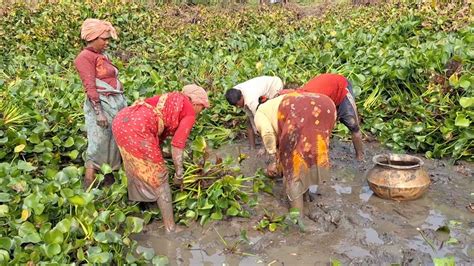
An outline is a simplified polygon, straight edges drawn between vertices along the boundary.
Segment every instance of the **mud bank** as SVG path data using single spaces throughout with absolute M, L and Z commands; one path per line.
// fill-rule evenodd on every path
M 285 230 L 279 229 L 274 233 L 257 231 L 253 228 L 263 216 L 265 211 L 281 215 L 286 214 L 288 205 L 281 191 L 281 181 L 276 180 L 274 184 L 274 196 L 267 194 L 259 194 L 259 204 L 251 210 L 251 219 L 237 218 L 216 222 L 211 222 L 204 226 L 195 224 L 174 235 L 165 235 L 160 221 L 154 222 L 147 226 L 142 234 L 135 236 L 141 245 L 154 248 L 157 254 L 168 256 L 172 265 L 329 265 L 332 259 L 336 259 L 344 265 L 389 265 L 393 263 L 407 265 L 433 265 L 433 259 L 454 256 L 457 265 L 474 265 L 474 214 L 465 207 L 474 201 L 473 164 L 465 163 L 450 165 L 446 160 L 425 160 L 425 169 L 429 172 L 432 183 L 427 193 L 418 200 L 406 202 L 387 201 L 376 197 L 369 188 L 364 175 L 373 165 L 370 159 L 377 154 L 390 152 L 376 143 L 368 143 L 366 147 L 366 161 L 358 162 L 353 159 L 351 143 L 333 140 L 331 150 L 332 173 L 330 182 L 326 185 L 318 188 L 314 201 L 309 203 L 306 227 L 314 229 L 310 232 L 301 232 L 297 226 L 291 226 Z M 214 153 L 221 155 L 231 154 L 236 157 L 240 152 L 250 155 L 248 159 L 242 162 L 242 172 L 248 176 L 253 176 L 256 170 L 265 166 L 265 158 L 257 158 L 256 152 L 248 150 L 246 142 L 223 146 Z M 239 242 L 240 236 L 244 229 L 247 233 L 250 243 Z M 444 225 L 450 230 L 437 230 Z

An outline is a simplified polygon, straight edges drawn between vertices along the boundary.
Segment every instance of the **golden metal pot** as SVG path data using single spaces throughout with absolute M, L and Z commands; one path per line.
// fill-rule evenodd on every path
M 427 189 L 431 181 L 427 173 L 423 168 L 423 161 L 419 158 L 411 155 L 393 154 L 383 154 L 372 157 L 375 165 L 367 174 L 367 178 L 369 186 L 374 192 L 378 196 L 385 199 L 390 199 L 400 201 L 418 199 Z

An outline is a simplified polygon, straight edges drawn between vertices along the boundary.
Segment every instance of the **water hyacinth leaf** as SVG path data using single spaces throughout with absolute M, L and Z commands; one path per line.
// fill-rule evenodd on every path
M 221 211 L 217 211 L 217 212 L 212 213 L 210 217 L 212 218 L 210 219 L 217 220 L 222 220 L 223 216 Z
M 468 108 L 469 107 L 474 106 L 474 97 L 461 97 L 459 101 L 460 105 L 464 108 Z
M 7 265 L 5 264 L 10 261 L 10 255 L 8 251 L 1 249 L 0 250 L 0 262 L 3 266 L 3 264 Z
M 69 152 L 68 156 L 73 160 L 77 159 L 78 154 L 79 156 L 79 152 L 78 150 L 74 150 L 70 152 Z
M 142 231 L 143 230 L 143 226 L 144 220 L 140 218 L 136 217 L 127 217 L 126 220 L 126 225 L 128 230 L 132 233 L 138 233 Z
M 98 264 L 102 264 L 109 263 L 111 260 L 113 256 L 110 252 L 101 252 L 99 253 L 95 253 L 88 256 L 87 260 L 91 263 Z
M 47 257 L 51 258 L 60 253 L 61 253 L 61 246 L 59 244 L 55 243 L 53 244 L 49 244 L 45 246 L 45 252 L 47 256 Z
M 0 194 L 0 202 L 8 202 L 12 199 L 11 198 L 10 194 L 2 192 Z
M 162 256 L 158 255 L 156 256 L 154 256 L 152 260 L 152 264 L 155 266 L 164 266 L 169 265 L 169 261 L 167 257 L 166 256 Z
M 235 207 L 234 206 L 230 207 L 228 210 L 227 208 L 226 215 L 233 216 L 237 216 L 239 214 L 239 210 Z
M 275 223 L 270 223 L 268 226 L 269 231 L 272 232 L 276 231 L 277 227 L 277 224 Z
M 27 171 L 25 172 L 30 172 L 38 168 L 36 167 L 34 167 L 31 163 L 23 161 L 24 160 L 19 160 L 17 164 L 17 168 L 20 170 Z
M 63 172 L 69 177 L 71 178 L 73 177 L 77 177 L 79 175 L 79 171 L 77 167 L 75 166 L 70 166 L 63 168 L 62 171 Z
M 103 164 L 100 168 L 100 169 L 102 173 L 102 174 L 106 175 L 112 173 L 112 167 L 111 169 L 110 165 L 106 164 Z
M 342 264 L 339 260 L 335 259 L 330 258 L 332 259 L 330 259 L 331 265 L 332 266 L 342 266 Z
M 0 237 L 0 249 L 9 250 L 13 247 L 13 242 L 11 238 L 7 237 Z
M 449 256 L 447 257 L 437 258 L 433 258 L 433 262 L 435 266 L 455 266 L 455 258 L 453 256 Z
M 70 147 L 74 145 L 74 139 L 72 137 L 68 137 L 66 141 L 63 143 L 63 147 L 69 148 Z
M 455 125 L 459 127 L 469 127 L 471 121 L 467 118 L 466 117 L 463 113 L 458 113 L 455 120 Z
M 188 218 L 192 219 L 196 217 L 196 212 L 192 210 L 187 210 L 185 216 Z
M 41 241 L 41 238 L 33 224 L 29 222 L 25 222 L 19 227 L 18 234 L 21 238 L 21 242 L 24 243 L 37 243 Z
M 35 192 L 26 197 L 24 201 L 24 206 L 28 209 L 32 209 L 35 213 L 36 214 L 42 214 L 45 208 L 45 205 L 41 203 L 42 195 L 36 192 Z
M 141 246 L 138 246 L 136 250 L 137 253 L 147 260 L 153 260 L 151 259 L 155 256 L 155 252 L 154 249 Z
M 7 205 L 2 205 L 4 204 L 0 205 L 0 217 L 7 217 L 7 216 L 9 212 L 9 206 Z
M 203 136 L 199 136 L 192 142 L 191 149 L 194 151 L 200 152 L 204 152 L 207 146 L 205 138 Z
M 60 232 L 65 233 L 69 232 L 71 228 L 72 222 L 70 218 L 64 218 L 64 219 L 57 223 L 55 227 L 55 229 L 59 230 Z
M 86 200 L 82 196 L 78 195 L 75 195 L 69 198 L 68 199 L 69 202 L 76 206 L 84 206 L 86 204 Z
M 63 232 L 58 229 L 53 229 L 49 231 L 44 235 L 44 239 L 45 243 L 50 244 L 62 244 L 62 243 L 64 239 Z
M 28 209 L 23 209 L 21 213 L 21 215 L 20 219 L 23 221 L 25 221 L 30 217 L 31 213 Z
M 117 233 L 110 230 L 106 230 L 108 231 L 96 233 L 94 236 L 94 238 L 97 242 L 102 243 L 120 243 L 121 241 L 121 236 Z
M 26 146 L 25 144 L 19 144 L 21 145 L 17 145 L 14 149 L 14 152 L 17 153 L 21 152 L 22 151 L 23 151 Z

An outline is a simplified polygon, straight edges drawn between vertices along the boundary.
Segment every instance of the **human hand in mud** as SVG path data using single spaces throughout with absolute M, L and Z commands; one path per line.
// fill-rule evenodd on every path
M 268 165 L 266 170 L 266 174 L 271 177 L 276 177 L 278 174 L 277 163 L 275 162 L 273 162 Z

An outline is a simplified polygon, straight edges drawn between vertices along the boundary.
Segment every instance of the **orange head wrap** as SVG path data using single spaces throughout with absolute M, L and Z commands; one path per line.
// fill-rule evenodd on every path
M 117 39 L 117 34 L 115 29 L 110 22 L 105 21 L 97 19 L 86 19 L 83 23 L 81 29 L 81 38 L 88 42 L 94 40 L 102 35 L 106 33 L 110 34 L 110 35 L 113 39 Z
M 209 108 L 210 104 L 209 103 L 207 92 L 201 87 L 195 84 L 190 84 L 192 85 L 187 85 L 183 87 L 182 92 L 184 94 L 190 98 L 192 103 L 197 104 L 202 104 L 205 108 Z

